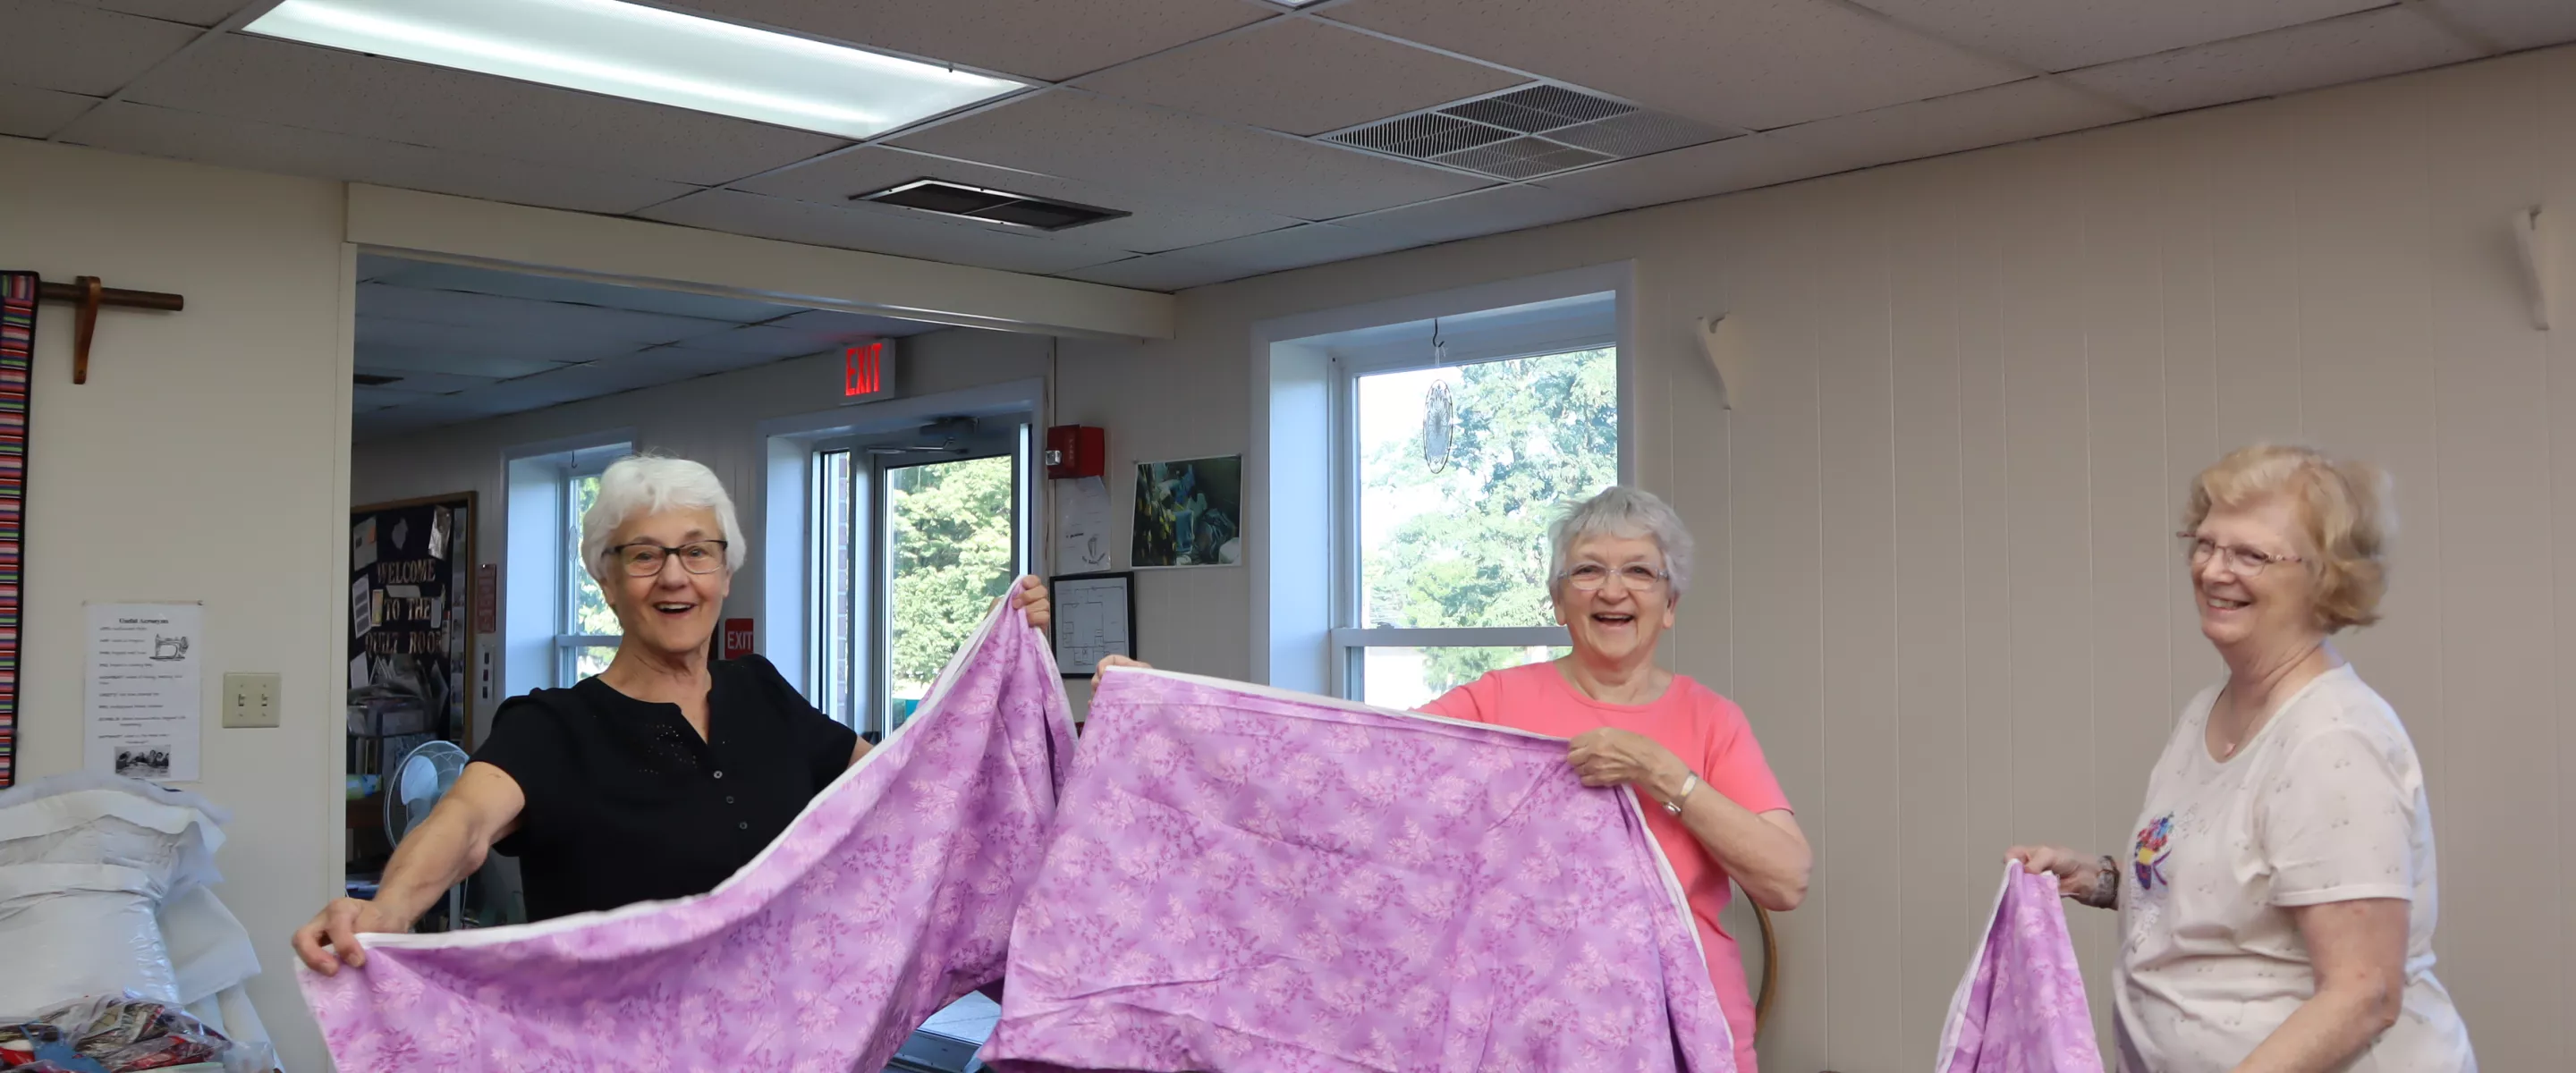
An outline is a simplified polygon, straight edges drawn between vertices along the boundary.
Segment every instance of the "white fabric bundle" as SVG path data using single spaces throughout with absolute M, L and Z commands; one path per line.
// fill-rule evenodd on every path
M 42 967 L 37 971 L 0 974 L 0 1016 L 30 1015 L 75 999 L 128 993 L 180 1006 L 189 1002 L 160 917 L 165 907 L 178 909 L 190 971 L 185 989 L 202 998 L 240 982 L 241 968 L 256 972 L 256 959 L 235 920 L 203 889 L 220 879 L 212 860 L 222 840 L 223 811 L 199 797 L 107 775 L 75 773 L 0 792 L 0 944 L 15 965 Z

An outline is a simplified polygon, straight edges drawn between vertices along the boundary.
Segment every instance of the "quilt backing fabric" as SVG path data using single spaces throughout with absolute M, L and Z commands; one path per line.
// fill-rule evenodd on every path
M 997 1070 L 1320 1071 L 1734 1071 L 1731 1041 L 1680 893 L 1628 792 L 1585 789 L 1566 764 L 1563 740 L 1165 673 L 1119 670 L 1100 677 L 1051 848 L 1015 922 L 1003 1013 L 982 1057 Z
M 300 981 L 339 1069 L 377 1073 L 453 1073 L 457 1071 L 876 1070 L 932 1011 L 1002 976 L 1013 912 L 1044 851 L 1073 742 L 1060 678 L 1040 636 L 1011 611 L 997 611 L 945 671 L 910 721 L 828 788 L 751 864 L 706 895 L 518 926 L 447 934 L 365 936 L 367 965 L 326 977 L 304 970 Z

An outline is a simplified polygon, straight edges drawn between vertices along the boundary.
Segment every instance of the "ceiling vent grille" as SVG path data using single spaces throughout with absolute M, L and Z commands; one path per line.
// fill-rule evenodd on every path
M 1131 213 L 922 178 L 875 192 L 853 195 L 851 200 L 873 202 L 983 222 L 1053 232 L 1124 217 Z
M 1541 83 L 1324 135 L 1323 141 L 1511 180 L 1526 180 L 1607 162 L 1719 140 L 1731 133 L 1567 87 Z

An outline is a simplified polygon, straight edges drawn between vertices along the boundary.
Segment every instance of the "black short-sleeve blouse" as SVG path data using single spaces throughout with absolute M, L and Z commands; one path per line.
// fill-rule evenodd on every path
M 510 774 L 526 798 L 517 829 L 493 849 L 520 859 L 531 920 L 705 893 L 749 862 L 846 768 L 857 740 L 853 731 L 816 711 L 763 657 L 711 663 L 708 736 L 702 739 L 675 705 L 636 701 L 592 677 L 568 689 L 543 689 L 508 701 L 498 711 L 491 735 L 472 758 Z

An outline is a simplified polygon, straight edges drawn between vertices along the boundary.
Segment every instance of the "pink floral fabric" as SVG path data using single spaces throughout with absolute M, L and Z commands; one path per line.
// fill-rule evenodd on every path
M 1585 789 L 1565 764 L 1563 740 L 1157 672 L 1113 671 L 1100 679 L 1053 843 L 1014 925 L 1002 1016 L 981 1056 L 998 1071 L 1127 1070 L 1287 1073 L 1588 1070 L 1734 1072 L 1732 1043 L 1677 885 L 1627 791 Z
M 986 622 L 907 725 L 823 792 L 761 856 L 707 895 L 513 927 L 439 935 L 367 937 L 367 965 L 327 978 L 305 971 L 299 980 L 339 1069 L 372 1073 L 458 1073 L 462 1071 L 877 1070 L 930 1012 L 1001 976 L 1013 910 L 1040 859 L 1073 743 L 1059 676 L 1037 633 L 1007 611 Z
M 2100 1073 L 2103 1069 L 2079 968 L 2069 937 L 2055 876 L 2029 874 L 2017 863 L 2008 863 L 1997 907 L 1979 950 L 1954 997 L 1934 1073 Z

